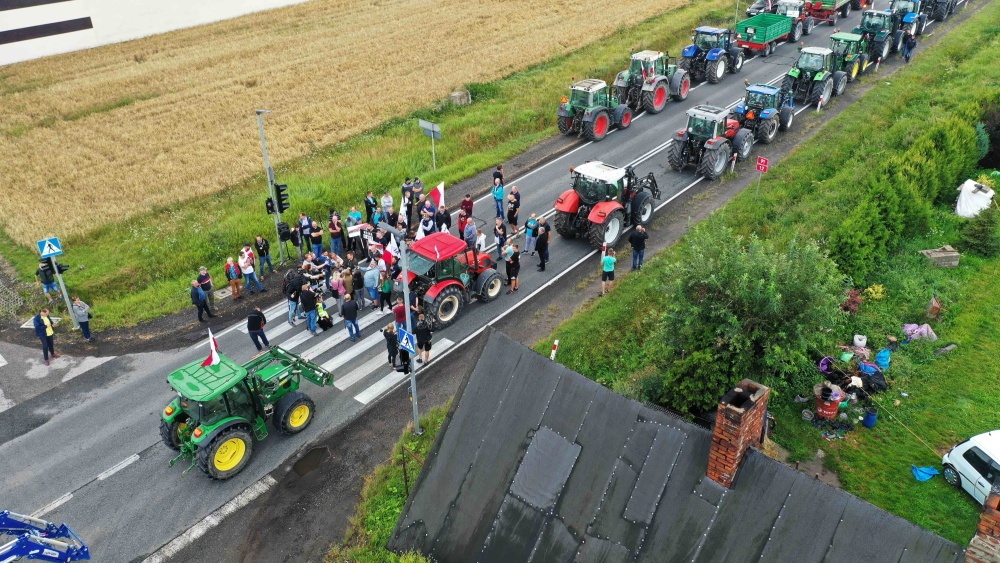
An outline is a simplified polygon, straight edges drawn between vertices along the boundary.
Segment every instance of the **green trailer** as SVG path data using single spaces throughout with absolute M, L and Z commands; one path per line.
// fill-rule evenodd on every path
M 736 30 L 737 46 L 747 50 L 769 56 L 773 50 L 777 42 L 789 38 L 796 27 L 796 22 L 791 18 L 784 15 L 765 13 L 760 13 L 736 24 Z

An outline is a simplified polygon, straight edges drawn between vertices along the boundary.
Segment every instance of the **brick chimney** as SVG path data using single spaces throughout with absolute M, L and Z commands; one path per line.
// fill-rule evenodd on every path
M 971 540 L 965 555 L 965 563 L 994 563 L 1000 560 L 1000 510 L 998 506 L 1000 502 L 1000 495 L 994 493 L 988 496 L 984 504 L 976 534 Z
M 730 488 L 735 479 L 738 468 L 747 449 L 752 445 L 760 445 L 763 441 L 762 434 L 770 388 L 745 378 L 733 389 L 724 396 L 719 404 L 710 451 L 707 476 L 726 488 Z

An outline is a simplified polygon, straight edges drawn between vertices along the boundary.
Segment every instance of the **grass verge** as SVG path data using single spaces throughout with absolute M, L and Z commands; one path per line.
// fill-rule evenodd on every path
M 366 477 L 360 500 L 343 543 L 333 546 L 324 560 L 328 563 L 347 561 L 354 563 L 379 563 L 386 562 L 419 563 L 429 561 L 417 553 L 400 556 L 385 548 L 407 499 L 402 463 L 406 458 L 409 487 L 411 491 L 414 483 L 421 469 L 421 462 L 416 461 L 404 448 L 408 449 L 422 460 L 426 459 L 451 405 L 450 400 L 448 403 L 430 410 L 421 419 L 421 428 L 425 431 L 419 436 L 412 435 L 412 424 L 407 427 L 394 447 L 390 459 L 378 467 Z
M 990 293 L 988 282 L 996 277 L 1000 262 L 964 258 L 960 269 L 945 271 L 932 269 L 914 250 L 958 243 L 957 222 L 948 208 L 927 209 L 924 227 L 890 243 L 894 249 L 868 272 L 869 283 L 884 283 L 890 295 L 882 302 L 873 302 L 839 329 L 838 338 L 847 343 L 853 333 L 867 334 L 877 343 L 884 334 L 898 334 L 900 322 L 919 322 L 934 290 L 941 294 L 949 313 L 936 328 L 944 339 L 961 345 L 946 357 L 933 356 L 933 345 L 916 342 L 898 353 L 889 374 L 895 385 L 883 398 L 891 405 L 901 390 L 912 395 L 897 407 L 890 406 L 874 431 L 856 431 L 846 440 L 828 445 L 815 428 L 803 424 L 790 397 L 775 396 L 773 402 L 780 421 L 777 440 L 792 451 L 793 459 L 808 459 L 821 445 L 833 452 L 825 462 L 839 473 L 847 491 L 964 545 L 974 531 L 978 510 L 966 494 L 950 488 L 940 479 L 918 485 L 909 474 L 910 464 L 938 465 L 938 455 L 961 438 L 997 427 L 995 382 L 1000 374 L 995 361 L 1000 343 L 995 327 L 1000 298 Z M 825 126 L 811 141 L 796 148 L 765 180 L 757 198 L 753 190 L 743 192 L 710 218 L 744 234 L 754 233 L 777 242 L 809 237 L 825 242 L 867 192 L 866 176 L 908 149 L 926 126 L 960 118 L 969 127 L 986 102 L 996 100 L 1000 69 L 989 62 L 1000 43 L 995 22 L 1000 21 L 1000 5 L 991 3 L 932 46 L 924 48 L 914 62 L 877 86 Z M 647 262 L 641 274 L 626 276 L 611 295 L 591 304 L 535 346 L 540 353 L 547 353 L 554 339 L 560 339 L 560 362 L 626 395 L 642 396 L 638 381 L 650 371 L 662 305 L 664 272 L 677 247 Z M 963 178 L 951 178 L 956 187 Z
M 330 208 L 346 211 L 351 205 L 361 205 L 365 191 L 390 189 L 397 201 L 400 179 L 417 174 L 430 186 L 442 181 L 453 184 L 514 156 L 555 133 L 555 110 L 571 79 L 588 76 L 609 79 L 627 64 L 627 55 L 632 48 L 653 48 L 677 54 L 692 27 L 731 20 L 731 4 L 721 0 L 696 0 L 685 7 L 620 30 L 594 44 L 494 82 L 469 85 L 475 102 L 464 109 L 442 104 L 387 122 L 342 144 L 314 149 L 309 155 L 277 167 L 277 178 L 290 186 L 292 220 L 302 210 L 316 218 L 325 217 Z M 70 291 L 95 306 L 94 328 L 129 326 L 189 307 L 189 283 L 201 265 L 209 266 L 216 279 L 222 280 L 222 264 L 258 232 L 273 240 L 273 224 L 263 210 L 264 181 L 261 175 L 236 184 L 216 194 L 184 203 L 160 205 L 152 212 L 124 222 L 97 228 L 85 236 L 64 239 L 64 262 L 75 267 L 66 279 Z M 3 255 L 12 262 L 22 279 L 31 279 L 38 263 L 34 248 L 25 248 L 2 236 Z M 437 146 L 438 171 L 430 172 L 427 140 L 413 124 L 414 117 L 436 121 L 447 134 Z M 54 216 L 51 234 L 57 234 L 57 220 Z

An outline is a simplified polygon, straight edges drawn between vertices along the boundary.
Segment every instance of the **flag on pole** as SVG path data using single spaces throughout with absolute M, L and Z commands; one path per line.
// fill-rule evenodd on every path
M 210 355 L 201 363 L 201 366 L 211 366 L 219 364 L 221 360 L 218 351 L 218 343 L 210 328 L 208 332 L 209 340 Z
M 440 208 L 444 203 L 444 182 L 442 182 L 437 186 L 430 192 L 429 196 L 433 203 L 436 208 Z

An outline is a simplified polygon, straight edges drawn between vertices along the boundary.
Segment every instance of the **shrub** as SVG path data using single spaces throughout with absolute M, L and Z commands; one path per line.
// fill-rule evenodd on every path
M 977 147 L 979 151 L 979 156 L 978 160 L 982 160 L 989 153 L 990 147 L 990 138 L 986 128 L 985 124 L 981 122 L 977 122 L 975 126 Z
M 993 204 L 970 220 L 963 229 L 961 238 L 962 244 L 961 249 L 985 257 L 993 257 L 1000 254 L 1000 211 Z

